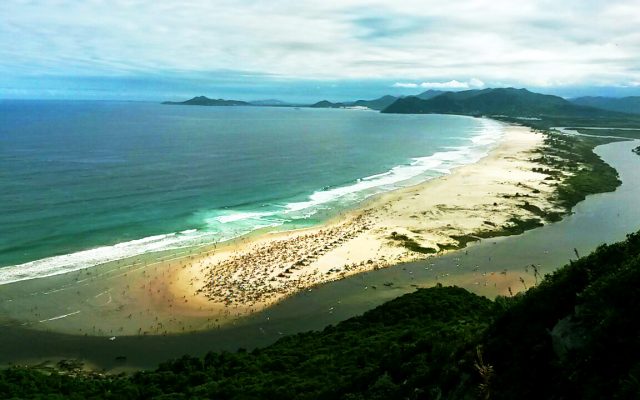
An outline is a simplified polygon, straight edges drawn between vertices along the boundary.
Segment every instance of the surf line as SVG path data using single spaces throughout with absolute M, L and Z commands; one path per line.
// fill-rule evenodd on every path
M 41 320 L 38 322 L 42 323 L 46 322 L 60 319 L 77 314 L 81 312 L 80 310 L 76 311 L 71 313 L 58 316 L 47 319 Z

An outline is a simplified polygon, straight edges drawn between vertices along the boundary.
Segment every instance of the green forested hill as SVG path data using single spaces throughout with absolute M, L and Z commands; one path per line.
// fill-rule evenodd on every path
M 214 99 L 209 98 L 204 96 L 198 96 L 191 99 L 181 102 L 176 102 L 168 101 L 161 103 L 168 105 L 185 105 L 208 106 L 248 106 L 252 104 L 242 101 L 236 100 Z
M 521 393 L 531 393 L 530 398 L 592 399 L 623 399 L 640 398 L 640 322 L 636 316 L 640 314 L 640 233 L 635 233 L 624 242 L 599 248 L 592 254 L 568 265 L 549 276 L 537 287 L 530 290 L 511 304 L 488 329 L 483 340 L 486 361 L 494 366 L 495 373 L 492 385 L 496 398 L 522 398 Z
M 606 399 L 640 399 L 640 247 L 640 231 L 621 243 L 599 247 L 595 252 L 560 269 L 524 294 L 491 301 L 455 287 L 433 287 L 400 297 L 364 314 L 318 332 L 310 332 L 287 337 L 264 349 L 231 353 L 210 353 L 203 358 L 186 357 L 165 363 L 156 370 L 118 377 L 83 376 L 73 377 L 23 368 L 13 368 L 0 372 L 0 398 L 9 398 L 216 399 Z
M 347 105 L 352 106 L 360 106 L 367 107 L 374 110 L 381 110 L 387 107 L 398 99 L 395 97 L 390 95 L 386 95 L 379 98 L 371 100 L 358 100 L 351 103 L 347 103 Z
M 425 100 L 438 96 L 446 92 L 439 90 L 430 89 L 417 95 L 415 97 Z
M 448 92 L 426 99 L 412 96 L 399 99 L 381 112 L 386 113 L 429 113 L 475 115 L 498 115 L 524 117 L 534 117 L 545 115 L 580 116 L 584 115 L 595 116 L 612 114 L 612 112 L 574 104 L 558 96 L 547 95 L 531 92 L 525 89 L 505 88 L 490 88 L 479 90 L 469 90 L 457 92 Z
M 618 98 L 595 96 L 596 97 L 588 96 L 586 97 L 582 97 L 571 99 L 571 102 L 577 105 L 588 106 L 613 111 L 636 114 L 640 114 L 640 96 L 631 96 Z

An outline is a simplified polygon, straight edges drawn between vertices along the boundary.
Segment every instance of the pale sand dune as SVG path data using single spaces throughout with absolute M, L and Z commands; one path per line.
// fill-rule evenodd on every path
M 545 210 L 555 209 L 549 198 L 553 188 L 544 180 L 548 175 L 532 172 L 533 167 L 542 167 L 529 160 L 535 157 L 531 152 L 543 144 L 544 135 L 519 126 L 508 126 L 500 143 L 489 155 L 477 163 L 455 169 L 451 174 L 419 185 L 384 194 L 369 202 L 360 210 L 342 217 L 322 227 L 292 232 L 264 235 L 220 249 L 213 254 L 195 257 L 182 268 L 173 269 L 171 284 L 164 287 L 172 297 L 189 300 L 173 310 L 179 313 L 205 312 L 211 308 L 230 307 L 235 315 L 259 310 L 292 294 L 321 283 L 342 278 L 349 275 L 406 261 L 424 258 L 428 255 L 409 251 L 400 241 L 392 239 L 392 234 L 405 235 L 422 246 L 440 250 L 440 244 L 458 244 L 451 236 L 471 234 L 504 226 L 511 217 L 532 218 L 532 214 L 518 206 L 526 201 Z M 496 294 L 503 294 L 505 285 L 496 285 Z

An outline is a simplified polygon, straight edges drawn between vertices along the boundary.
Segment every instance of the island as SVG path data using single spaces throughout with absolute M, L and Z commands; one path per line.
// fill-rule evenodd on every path
M 211 99 L 205 96 L 198 96 L 191 99 L 182 102 L 166 101 L 161 104 L 168 105 L 184 105 L 207 106 L 250 106 L 251 104 L 247 102 L 243 101 L 236 100 L 216 99 Z

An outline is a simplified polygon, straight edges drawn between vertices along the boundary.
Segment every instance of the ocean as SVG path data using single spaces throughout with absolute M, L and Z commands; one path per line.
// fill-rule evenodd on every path
M 215 107 L 175 106 L 138 102 L 58 101 L 4 101 L 0 103 L 0 284 L 63 273 L 148 253 L 226 241 L 262 228 L 293 229 L 315 225 L 351 208 L 370 196 L 447 174 L 452 168 L 479 160 L 494 146 L 504 130 L 501 124 L 489 119 L 442 115 L 397 115 L 358 110 L 263 107 Z

